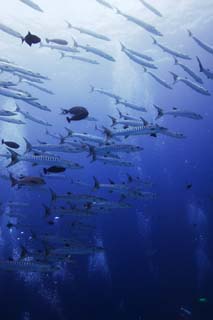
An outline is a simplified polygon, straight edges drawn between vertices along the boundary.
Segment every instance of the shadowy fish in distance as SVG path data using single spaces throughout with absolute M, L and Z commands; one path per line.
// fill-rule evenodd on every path
M 0 23 L 0 30 L 4 32 L 17 38 L 21 39 L 23 38 L 21 34 L 18 32 L 5 25 Z M 3 62 L 2 59 L 1 61 Z M 4 62 L 6 62 L 5 60 Z
M 60 45 L 68 45 L 68 41 L 61 39 L 50 39 L 46 38 L 46 42 L 49 43 L 54 43 Z
M 3 138 L 2 140 L 2 144 L 4 144 L 8 147 L 13 149 L 17 149 L 21 146 L 20 145 L 12 141 L 5 141 Z
M 20 1 L 33 9 L 40 12 L 44 12 L 43 11 L 36 3 L 31 0 L 20 0 Z
M 140 0 L 141 3 L 148 9 L 156 15 L 160 17 L 162 17 L 162 14 L 154 7 L 147 2 L 143 0 Z
M 205 43 L 193 35 L 191 31 L 189 30 L 187 30 L 190 37 L 193 38 L 194 41 L 202 48 L 206 51 L 212 54 L 213 54 L 213 46 L 210 45 Z

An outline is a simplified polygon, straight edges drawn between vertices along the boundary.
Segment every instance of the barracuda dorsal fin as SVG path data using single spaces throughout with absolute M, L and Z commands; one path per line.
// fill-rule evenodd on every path
M 8 166 L 7 164 L 7 168 L 12 166 L 19 162 L 19 158 L 18 160 L 19 154 L 12 150 L 8 148 L 6 149 L 10 152 L 11 158 L 11 162 L 10 162 Z
M 44 204 L 42 204 L 45 210 L 45 217 L 47 217 L 51 215 L 51 209 L 47 206 Z

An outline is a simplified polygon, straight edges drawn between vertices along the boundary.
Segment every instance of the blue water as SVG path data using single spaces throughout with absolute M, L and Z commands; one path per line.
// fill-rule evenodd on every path
M 108 183 L 108 177 L 118 183 L 126 180 L 127 173 L 152 182 L 152 186 L 144 185 L 142 191 L 153 191 L 157 199 L 147 200 L 126 198 L 132 209 L 118 209 L 106 214 L 98 214 L 93 218 L 83 218 L 79 220 L 95 227 L 82 241 L 104 247 L 105 253 L 75 257 L 74 263 L 62 263 L 59 271 L 52 274 L 47 274 L 0 271 L 0 301 L 1 319 L 16 320 L 40 319 L 63 320 L 89 319 L 178 320 L 182 319 L 213 320 L 213 276 L 212 267 L 213 257 L 212 214 L 213 180 L 212 165 L 213 161 L 212 140 L 213 98 L 204 96 L 178 82 L 171 90 L 164 88 L 143 72 L 143 68 L 130 61 L 120 50 L 119 40 L 128 47 L 152 56 L 159 68 L 156 74 L 172 84 L 170 70 L 181 76 L 187 76 L 180 67 L 174 65 L 172 57 L 153 45 L 149 33 L 92 0 L 79 0 L 78 2 L 38 0 L 38 4 L 43 8 L 44 13 L 37 12 L 18 1 L 11 0 L 1 8 L 0 21 L 25 35 L 29 30 L 45 39 L 46 37 L 67 39 L 72 44 L 71 35 L 84 45 L 88 43 L 112 54 L 117 62 L 111 62 L 95 57 L 101 65 L 90 65 L 68 59 L 60 60 L 58 52 L 36 46 L 21 45 L 19 40 L 1 31 L 1 57 L 7 58 L 19 65 L 48 76 L 51 80 L 44 85 L 55 93 L 52 97 L 22 83 L 19 87 L 30 92 L 51 109 L 51 113 L 41 111 L 22 102 L 18 104 L 26 111 L 53 124 L 49 132 L 65 134 L 65 127 L 70 127 L 74 131 L 100 135 L 94 128 L 94 122 L 83 120 L 69 125 L 61 114 L 59 109 L 80 105 L 87 107 L 91 116 L 98 118 L 98 127 L 111 125 L 108 115 L 118 116 L 113 99 L 90 92 L 90 85 L 113 92 L 134 103 L 145 106 L 149 112 L 143 114 L 144 118 L 154 122 L 156 114 L 152 104 L 156 104 L 167 110 L 177 107 L 201 114 L 204 119 L 197 121 L 183 118 L 163 117 L 157 123 L 174 131 L 183 133 L 187 139 L 177 139 L 161 135 L 156 138 L 148 136 L 129 137 L 126 142 L 142 146 L 144 151 L 123 156 L 134 163 L 134 168 L 119 167 L 93 162 L 83 153 L 66 157 L 85 166 L 82 170 L 66 170 L 66 180 L 48 180 L 48 185 L 58 194 L 67 192 L 86 193 L 88 189 L 74 184 L 70 181 L 80 180 L 93 186 L 93 175 L 102 183 Z M 164 35 L 159 41 L 176 50 L 189 54 L 193 61 L 181 61 L 192 68 L 204 81 L 203 85 L 213 95 L 213 82 L 200 73 L 195 57 L 199 56 L 204 65 L 212 69 L 213 56 L 202 49 L 188 36 L 186 29 L 191 29 L 195 35 L 207 43 L 213 44 L 212 31 L 213 6 L 210 0 L 199 2 L 195 0 L 181 1 L 150 1 L 164 14 L 163 18 L 156 17 L 136 0 L 129 1 L 113 0 L 115 6 L 156 26 Z M 4 204 L 8 201 L 25 201 L 31 204 L 30 210 L 25 210 L 24 226 L 10 231 L 6 226 L 8 219 L 1 208 L 0 247 L 1 260 L 11 257 L 18 257 L 21 243 L 29 249 L 34 246 L 30 236 L 30 230 L 40 233 L 45 232 L 68 236 L 72 233 L 68 218 L 60 219 L 52 226 L 47 223 L 42 204 L 50 205 L 50 194 L 47 187 L 44 192 L 19 190 L 11 187 L 10 182 L 0 178 L 0 202 Z M 34 144 L 39 140 L 54 143 L 58 141 L 46 136 L 44 127 L 27 120 L 25 127 L 1 122 L 0 127 L 1 138 L 14 141 L 21 144 L 20 154 L 25 150 L 24 137 Z M 108 43 L 66 29 L 65 19 L 108 36 L 113 40 Z M 43 167 L 33 167 L 23 162 L 10 169 L 13 174 L 39 175 Z M 15 100 L 0 96 L 1 106 L 11 110 L 15 109 Z M 99 191 L 97 195 L 106 196 L 108 200 L 119 201 L 119 196 Z M 140 113 L 119 105 L 121 110 L 135 116 Z M 1 80 L 14 80 L 13 75 L 2 73 Z M 6 163 L 4 159 L 0 164 L 1 174 L 6 173 Z M 190 316 L 181 313 L 181 306 L 192 312 Z M 83 53 L 82 56 L 95 59 L 93 55 Z M 0 154 L 7 150 L 2 145 Z M 200 302 L 199 298 L 206 298 L 205 302 Z M 187 189 L 188 184 L 192 185 L 192 189 Z

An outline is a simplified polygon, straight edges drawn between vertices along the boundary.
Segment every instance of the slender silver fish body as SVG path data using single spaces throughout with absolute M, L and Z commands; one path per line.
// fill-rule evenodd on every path
M 18 84 L 10 81 L 0 81 L 0 87 L 12 87 L 17 85 Z
M 192 60 L 190 59 L 192 58 L 187 55 L 182 53 L 169 48 L 169 47 L 166 46 L 159 43 L 159 41 L 158 43 L 156 39 L 152 37 L 153 41 L 153 44 L 157 45 L 160 48 L 165 52 L 166 52 L 172 55 L 173 56 L 183 59 L 188 60 Z
M 165 111 L 161 108 L 155 105 L 154 106 L 158 113 L 156 120 L 161 118 L 162 117 L 166 115 L 170 115 L 176 117 L 181 117 L 188 118 L 196 120 L 200 120 L 204 118 L 199 114 L 190 111 L 182 110 L 177 109 L 179 108 L 174 108 L 170 111 Z
M 119 103 L 120 99 L 121 100 L 123 99 L 119 96 L 108 91 L 101 88 L 97 88 L 91 85 L 90 86 L 90 92 L 97 92 L 97 93 L 105 95 L 116 100 L 114 101 L 117 103 Z
M 37 118 L 33 116 L 28 112 L 26 112 L 20 109 L 20 108 L 17 104 L 16 111 L 17 112 L 23 115 L 25 118 L 30 120 L 36 123 L 46 126 L 51 126 L 53 125 L 43 120 Z
M 95 176 L 93 177 L 94 183 L 94 188 L 95 190 L 102 189 L 106 189 L 110 191 L 111 192 L 115 191 L 120 192 L 125 192 L 123 191 L 127 192 L 131 189 L 130 188 L 128 185 L 124 184 L 117 184 L 110 180 L 111 182 L 107 184 L 102 183 L 101 184 L 98 180 Z
M 0 115 L 0 121 L 6 122 L 19 125 L 23 125 L 26 124 L 26 123 L 18 119 L 8 118 L 4 116 L 2 118 Z
M 3 95 L 11 98 L 27 101 L 31 101 L 36 99 L 31 96 L 26 94 L 21 91 L 18 91 L 11 88 L 1 87 L 0 88 L 0 95 Z
M 137 18 L 124 13 L 120 10 L 116 8 L 115 9 L 117 14 L 121 15 L 129 21 L 141 27 L 150 33 L 155 35 L 158 36 L 163 36 L 161 32 L 160 32 L 153 26 L 152 25 L 145 22 L 140 19 Z
M 110 152 L 117 153 L 129 153 L 142 151 L 143 149 L 142 147 L 126 144 L 113 144 L 109 145 L 105 145 L 101 147 L 89 146 L 89 151 L 91 155 L 95 154 L 100 154 L 104 155 L 105 154 L 109 154 Z
M 194 82 L 193 82 L 187 78 L 184 78 L 180 77 L 174 73 L 173 72 L 169 72 L 172 74 L 174 80 L 174 84 L 176 84 L 178 82 L 182 82 L 184 83 L 189 87 L 195 91 L 199 93 L 204 95 L 209 96 L 211 95 L 209 91 L 203 87 Z
M 101 251 L 101 249 L 97 247 L 93 247 L 87 246 L 89 247 L 84 246 L 72 245 L 73 246 L 68 246 L 60 247 L 53 249 L 50 254 L 57 255 L 85 255 L 98 253 L 103 252 L 103 247 Z
M 61 55 L 61 59 L 66 58 L 70 58 L 74 60 L 76 60 L 87 63 L 94 64 L 99 64 L 99 62 L 95 60 L 79 56 L 67 55 L 65 55 L 62 51 Z
M 44 12 L 43 11 L 36 3 L 31 0 L 19 0 L 22 2 L 33 9 L 40 12 Z
M 109 157 L 108 156 L 106 157 L 97 155 L 97 157 L 95 154 L 94 159 L 94 161 L 98 161 L 101 162 L 106 165 L 108 164 L 116 166 L 130 167 L 134 167 L 134 164 L 128 161 L 123 161 L 125 160 Z
M 108 41 L 110 41 L 110 38 L 106 36 L 92 31 L 88 29 L 74 26 L 70 23 L 67 20 L 66 22 L 68 26 L 68 28 L 76 30 L 83 34 L 84 34 L 88 35 L 97 39 Z
M 79 51 L 76 47 L 72 47 L 66 46 L 57 45 L 45 44 L 41 42 L 40 44 L 40 48 L 48 48 L 54 50 L 69 52 L 74 53 L 78 53 Z
M 164 131 L 163 130 L 162 134 L 173 138 L 180 139 L 184 139 L 187 137 L 183 134 L 178 132 L 172 132 L 168 130 Z
M 108 117 L 112 120 L 112 127 L 116 126 L 117 125 L 124 125 L 125 127 L 132 126 L 130 127 L 134 127 L 137 126 L 135 127 L 142 126 L 144 124 L 142 120 L 118 120 L 115 118 L 111 116 Z
M 128 114 L 123 114 L 117 107 L 117 110 L 119 114 L 120 119 L 129 120 L 138 121 L 138 117 L 135 117 Z
M 32 77 L 34 76 L 29 76 L 25 74 L 17 72 L 13 72 L 13 75 L 18 77 L 19 78 L 19 82 L 23 82 L 21 81 L 26 80 L 28 81 L 42 84 L 43 82 L 40 78 Z
M 192 69 L 185 65 L 181 63 L 174 57 L 175 62 L 176 63 L 174 64 L 179 66 L 188 74 L 197 82 L 201 84 L 203 84 L 203 81 Z
M 122 130 L 112 131 L 108 129 L 105 129 L 105 133 L 108 138 L 110 138 L 114 136 L 124 136 L 124 137 L 140 135 L 156 135 L 165 131 L 167 131 L 167 129 L 163 127 L 161 127 L 157 125 L 149 125 L 151 126 L 146 126 L 132 127 Z
M 19 261 L 21 260 L 15 261 L 10 261 L 4 260 L 6 261 L 1 260 L 0 263 L 0 270 L 11 271 L 25 272 L 29 272 L 48 273 L 53 272 L 57 270 L 56 268 L 49 264 L 35 262 L 27 261 Z
M 89 45 L 84 46 L 77 43 L 78 42 L 74 39 L 73 38 L 74 43 L 74 47 L 77 48 L 81 48 L 85 50 L 87 52 L 89 52 L 101 57 L 109 61 L 113 62 L 117 61 L 112 56 L 105 52 L 95 47 L 93 47 Z
M 30 100 L 25 100 L 26 103 L 31 105 L 32 106 L 37 108 L 41 110 L 51 112 L 51 108 L 50 110 L 47 106 L 44 105 L 41 105 L 39 102 Z
M 69 169 L 79 169 L 84 168 L 78 164 L 61 158 L 62 157 L 56 156 L 49 156 L 44 154 L 42 155 L 37 155 L 39 156 L 28 154 L 20 155 L 15 152 L 12 150 L 8 149 L 11 155 L 11 161 L 7 167 L 10 167 L 16 164 L 17 163 L 22 161 L 31 163 L 35 165 L 39 165 L 44 166 L 42 165 L 53 166 L 58 166 L 63 167 Z
M 190 30 L 188 30 L 188 33 L 191 38 L 202 48 L 206 51 L 212 54 L 213 54 L 213 46 L 210 45 L 202 41 L 195 36 L 194 36 Z
M 124 45 L 124 44 L 120 42 L 121 47 L 121 51 L 122 51 L 126 52 L 125 51 L 133 55 L 137 56 L 142 59 L 149 61 L 153 61 L 153 58 L 149 56 L 136 51 L 128 48 L 125 46 Z
M 134 55 L 127 51 L 124 51 L 124 52 L 129 58 L 129 59 L 142 66 L 143 67 L 145 67 L 153 69 L 158 69 L 154 64 L 142 59 L 141 58 Z
M 149 71 L 144 68 L 144 71 L 148 74 L 160 84 L 166 88 L 171 90 L 174 88 L 164 80 L 159 77 L 153 73 Z
M 111 4 L 104 0 L 97 0 L 95 1 L 110 9 L 114 9 L 114 8 Z
M 156 8 L 151 5 L 146 1 L 142 0 L 139 1 L 148 9 L 156 15 L 160 17 L 162 17 L 162 15 Z
M 117 103 L 118 104 L 124 105 L 124 106 L 134 110 L 143 112 L 147 112 L 146 108 L 145 108 L 142 106 L 137 105 L 129 102 L 121 98 L 120 98 Z
M 97 142 L 95 143 L 103 144 L 105 141 L 105 139 L 101 137 L 93 135 L 91 135 L 87 133 L 81 133 L 73 132 L 72 130 L 68 129 L 67 128 L 68 133 L 68 137 L 66 138 L 75 137 L 73 138 L 78 138 L 84 141 Z
M 18 32 L 7 26 L 1 23 L 0 24 L 0 30 L 8 34 L 17 38 L 22 39 L 22 35 Z
M 14 73 L 14 72 L 16 73 L 17 72 L 22 74 L 28 76 L 45 80 L 49 80 L 49 78 L 40 74 L 41 73 L 36 73 L 30 70 L 28 70 L 22 67 L 16 65 L 12 63 L 0 62 L 0 70 L 7 72 Z
M 201 61 L 197 56 L 198 65 L 199 63 L 200 72 L 204 73 L 205 76 L 209 79 L 213 80 L 213 71 L 209 69 L 205 68 L 201 62 Z
M 55 193 L 52 189 L 50 189 L 51 195 L 51 200 L 53 201 L 57 201 L 55 200 L 60 199 L 74 201 L 82 202 L 93 201 L 105 201 L 106 199 L 102 197 L 98 197 L 94 195 L 86 194 L 77 194 L 69 192 L 65 194 L 61 194 L 59 195 Z
M 46 38 L 46 42 L 48 43 L 52 43 L 60 45 L 68 45 L 68 41 L 61 39 L 50 39 Z
M 7 110 L 2 109 L 2 111 L 0 108 L 0 116 L 4 116 L 8 117 L 9 116 L 13 116 L 18 115 L 16 114 L 18 113 Z
M 23 80 L 22 82 L 28 84 L 28 85 L 33 87 L 41 91 L 51 95 L 53 95 L 55 94 L 51 91 L 43 87 L 39 86 L 34 83 L 31 82 L 27 80 Z

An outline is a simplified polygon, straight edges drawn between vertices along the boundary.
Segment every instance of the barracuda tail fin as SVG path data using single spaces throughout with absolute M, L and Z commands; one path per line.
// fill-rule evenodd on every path
M 60 59 L 63 59 L 65 57 L 65 53 L 64 52 L 60 52 Z
M 103 126 L 103 133 L 106 135 L 107 139 L 111 138 L 112 136 L 112 131 L 109 129 Z
M 195 58 L 197 59 L 199 66 L 200 72 L 203 72 L 204 69 L 202 64 L 199 58 L 197 57 Z
M 50 187 L 49 189 L 51 196 L 51 201 L 56 201 L 57 197 L 57 195 Z
M 176 83 L 178 80 L 179 76 L 176 74 L 172 72 L 169 73 L 173 76 L 173 81 L 174 79 L 173 84 L 177 84 Z
M 45 39 L 47 43 L 48 45 L 49 43 L 50 42 L 48 38 Z
M 69 21 L 65 20 L 65 24 L 66 23 L 68 28 L 72 28 L 72 25 Z
M 18 155 L 19 157 L 19 154 L 12 150 L 8 148 L 6 149 L 10 152 L 11 158 L 11 162 L 10 162 L 8 166 L 7 164 L 7 168 L 12 166 L 19 162 Z
M 125 51 L 126 48 L 122 42 L 120 42 L 121 48 L 122 53 L 124 51 Z
M 192 33 L 188 28 L 187 30 L 188 34 L 191 38 L 192 37 Z
M 95 88 L 94 86 L 90 85 L 90 93 L 94 92 Z
M 15 112 L 21 113 L 20 112 L 21 110 L 18 104 L 16 102 L 16 107 Z
M 51 214 L 51 210 L 47 205 L 43 204 L 42 205 L 45 211 L 45 217 L 49 217 Z
M 94 184 L 94 189 L 100 189 L 100 184 L 98 180 L 95 176 L 93 176 Z
M 90 156 L 96 155 L 95 147 L 89 144 L 86 144 L 88 148 L 89 153 L 89 157 Z
M 25 141 L 26 145 L 26 149 L 24 153 L 26 154 L 27 153 L 31 152 L 33 150 L 32 146 L 28 140 L 24 137 L 23 138 Z
M 160 119 L 164 114 L 162 109 L 156 105 L 153 105 L 155 109 L 156 109 L 158 113 L 155 119 L 156 120 Z
M 117 123 L 117 122 L 116 118 L 113 117 L 109 115 L 107 116 L 111 119 L 112 123 L 111 127 L 115 126 Z
M 11 173 L 10 172 L 9 176 L 11 183 L 11 187 L 13 187 L 17 185 L 18 184 L 18 180 L 16 178 L 15 179 Z
M 72 136 L 74 132 L 70 129 L 65 127 L 65 129 L 67 132 L 67 138 L 69 137 L 73 137 Z
M 20 259 L 19 257 L 20 260 L 26 258 L 29 254 L 26 248 L 22 245 L 21 244 L 21 248 Z
M 151 36 L 152 40 L 153 40 L 153 44 L 157 45 L 155 44 L 157 44 L 157 40 L 155 38 Z
M 78 46 L 78 44 L 76 40 L 72 37 L 73 41 L 73 46 L 77 48 Z
M 174 58 L 174 65 L 178 65 L 178 63 L 179 63 L 177 58 L 176 57 L 172 57 Z

